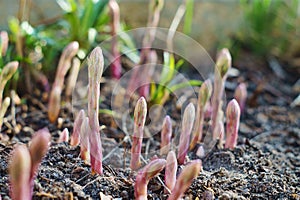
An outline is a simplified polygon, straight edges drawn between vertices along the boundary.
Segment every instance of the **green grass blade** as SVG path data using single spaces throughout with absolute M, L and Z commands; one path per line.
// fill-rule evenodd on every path
M 201 86 L 202 82 L 203 81 L 195 80 L 191 80 L 183 83 L 176 84 L 170 87 L 169 88 L 170 93 L 171 93 L 179 89 L 180 89 L 190 86 Z
M 193 13 L 194 4 L 194 0 L 186 0 L 186 10 L 184 22 L 183 32 L 186 34 L 190 34 L 192 29 Z

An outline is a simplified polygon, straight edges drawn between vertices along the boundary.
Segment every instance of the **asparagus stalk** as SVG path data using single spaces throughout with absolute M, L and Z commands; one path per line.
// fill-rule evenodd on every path
M 130 166 L 132 170 L 135 170 L 140 167 L 140 159 L 142 144 L 144 128 L 145 121 L 146 119 L 147 109 L 147 105 L 146 101 L 144 97 L 141 97 L 137 102 L 134 112 L 134 131 L 132 140 L 131 157 Z

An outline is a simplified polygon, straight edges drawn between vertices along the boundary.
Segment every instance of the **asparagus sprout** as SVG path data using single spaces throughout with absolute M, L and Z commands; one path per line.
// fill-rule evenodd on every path
M 87 113 L 89 120 L 89 124 L 90 128 L 88 132 L 88 136 L 89 140 L 88 142 L 90 146 L 90 159 L 92 171 L 101 174 L 103 173 L 102 164 L 102 147 L 100 135 L 100 129 L 98 116 L 99 110 L 100 86 L 100 81 L 102 76 L 104 64 L 104 60 L 101 48 L 97 46 L 91 53 L 88 59 L 88 75 L 89 79 L 88 94 L 88 113 Z
M 200 160 L 194 160 L 185 167 L 182 171 L 178 178 L 170 196 L 169 195 L 168 200 L 177 200 L 181 198 L 186 190 L 188 189 L 192 182 L 198 175 L 200 173 L 201 167 L 202 165 Z
M 203 132 L 203 126 L 205 114 L 207 110 L 208 103 L 212 92 L 212 85 L 210 80 L 208 78 L 201 86 L 199 92 L 197 107 L 196 119 L 195 124 L 195 128 L 193 133 L 193 137 L 191 141 L 190 148 L 191 149 L 193 149 L 197 143 L 200 143 L 202 138 Z
M 8 97 L 7 96 L 4 100 L 0 109 L 0 130 L 1 130 L 3 122 L 4 116 L 10 104 L 10 98 Z
M 166 160 L 162 159 L 157 159 L 153 160 L 149 163 L 143 168 L 139 171 L 136 177 L 136 181 L 134 186 L 135 194 L 135 199 L 138 200 L 147 200 L 147 186 L 150 179 L 151 179 L 164 169 L 164 168 L 166 164 Z
M 160 153 L 162 155 L 167 155 L 171 147 L 172 128 L 172 124 L 170 116 L 166 116 L 163 123 L 161 132 L 161 136 Z
M 80 110 L 78 114 L 75 119 L 73 128 L 73 132 L 71 136 L 71 140 L 70 142 L 71 146 L 75 146 L 79 145 L 80 141 L 80 131 L 83 121 L 85 117 L 85 113 L 84 110 Z
M 69 140 L 69 131 L 66 127 L 60 134 L 59 138 L 57 142 L 57 143 L 68 142 Z
M 11 198 L 14 200 L 31 200 L 31 194 L 30 187 L 28 183 L 30 179 L 31 167 L 31 161 L 30 154 L 28 150 L 25 145 L 18 145 L 14 150 L 13 154 L 12 155 L 9 170 L 11 189 L 10 194 L 11 192 Z
M 0 31 L 0 57 L 1 57 L 5 56 L 7 51 L 9 40 L 8 33 L 5 31 Z
M 115 1 L 117 0 L 110 0 L 108 5 L 109 5 L 112 20 L 111 25 L 112 32 L 111 30 L 112 39 L 111 43 L 112 53 L 114 61 L 111 64 L 111 69 L 112 77 L 116 79 L 120 79 L 121 75 L 122 68 L 120 55 L 118 42 L 117 39 L 116 35 L 119 29 L 120 25 L 120 9 L 118 3 Z
M 147 105 L 146 101 L 144 97 L 141 97 L 137 102 L 134 112 L 134 131 L 132 140 L 131 157 L 130 166 L 132 170 L 135 170 L 140 167 L 140 159 L 142 144 L 143 137 L 144 127 L 145 122 L 147 113 Z
M 3 92 L 7 82 L 10 80 L 17 70 L 20 62 L 14 61 L 7 63 L 3 68 L 0 75 L 0 108 L 1 108 L 3 96 Z
M 57 119 L 59 114 L 60 109 L 60 105 L 61 93 L 63 89 L 65 77 L 68 71 L 71 66 L 71 62 L 72 58 L 76 55 L 79 49 L 79 43 L 75 41 L 74 41 L 67 45 L 64 49 L 59 61 L 56 73 L 55 79 L 50 95 L 48 109 L 48 117 L 50 121 L 50 122 L 54 123 Z
M 32 139 L 30 144 L 29 149 L 24 146 L 26 145 L 18 145 L 13 152 L 11 159 L 11 164 L 10 162 L 9 170 L 11 189 L 10 193 L 13 200 L 31 200 L 33 191 L 34 184 L 34 180 L 36 176 L 39 166 L 43 158 L 47 152 L 49 147 L 51 137 L 49 132 L 46 128 L 40 130 L 36 132 Z
M 212 126 L 213 140 L 217 139 L 218 133 L 217 135 L 216 129 L 218 121 L 223 119 L 219 119 L 219 113 L 222 108 L 221 106 L 222 104 L 222 96 L 224 92 L 224 85 L 227 77 L 227 73 L 229 69 L 231 66 L 231 57 L 230 53 L 228 49 L 224 48 L 218 54 L 215 68 L 214 77 L 214 89 L 212 99 Z
M 225 148 L 233 149 L 235 148 L 237 143 L 238 133 L 240 118 L 240 108 L 238 102 L 234 99 L 228 103 L 226 111 L 226 137 Z
M 193 126 L 195 115 L 195 109 L 193 104 L 191 102 L 186 108 L 184 112 L 182 124 L 182 128 L 180 138 L 178 152 L 177 158 L 179 164 L 184 164 L 185 158 L 187 154 L 189 148 L 190 142 L 190 136 Z
M 234 95 L 234 97 L 238 103 L 240 107 L 241 111 L 241 113 L 243 113 L 245 108 L 247 97 L 247 88 L 245 83 L 240 83 L 236 89 Z
M 178 166 L 176 156 L 174 151 L 170 151 L 168 154 L 166 161 L 165 176 L 165 183 L 167 188 L 171 191 L 172 191 L 174 187 L 176 182 L 176 178 L 177 168 Z

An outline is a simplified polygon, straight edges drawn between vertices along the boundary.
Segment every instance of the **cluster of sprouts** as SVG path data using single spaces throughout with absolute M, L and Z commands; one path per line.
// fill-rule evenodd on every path
M 234 149 L 237 143 L 238 132 L 241 109 L 245 107 L 246 91 L 245 85 L 240 84 L 235 93 L 235 98 L 228 103 L 226 111 L 226 131 L 224 131 L 224 126 L 221 94 L 224 93 L 224 84 L 227 72 L 231 65 L 231 57 L 227 49 L 221 51 L 217 60 L 214 85 L 214 90 L 212 90 L 212 83 L 208 80 L 204 81 L 199 91 L 199 97 L 197 103 L 197 110 L 191 102 L 186 106 L 183 115 L 180 138 L 178 146 L 177 155 L 172 147 L 172 120 L 170 116 L 166 116 L 162 124 L 160 152 L 161 158 L 155 157 L 147 164 L 142 169 L 141 156 L 145 122 L 147 115 L 147 105 L 145 97 L 140 97 L 136 104 L 134 112 L 134 128 L 132 138 L 130 168 L 137 171 L 136 181 L 134 186 L 135 194 L 135 198 L 140 200 L 147 199 L 147 186 L 150 179 L 158 175 L 161 171 L 165 169 L 165 193 L 169 194 L 168 200 L 180 199 L 200 172 L 202 167 L 201 160 L 194 160 L 187 162 L 188 151 L 195 148 L 202 141 L 203 133 L 204 119 L 210 104 L 210 99 L 212 94 L 212 130 L 211 128 L 212 139 L 219 139 L 219 146 L 223 148 L 223 139 L 226 138 L 224 148 Z M 98 115 L 99 111 L 100 81 L 102 76 L 104 61 L 101 48 L 97 46 L 91 53 L 88 59 L 88 111 L 80 110 L 77 114 L 74 124 L 73 132 L 70 139 L 70 145 L 75 146 L 80 145 L 80 151 L 81 157 L 85 162 L 91 164 L 92 173 L 103 174 L 102 161 L 102 148 L 100 134 L 100 128 Z M 50 142 L 50 135 L 48 130 L 44 129 L 37 132 L 33 138 L 28 150 L 24 145 L 19 145 L 15 148 L 10 166 L 11 195 L 13 199 L 30 199 L 32 195 L 33 184 L 39 164 L 46 153 Z M 71 60 L 79 46 L 75 43 L 68 45 L 63 54 L 65 62 L 70 65 Z M 17 67 L 17 63 L 13 63 L 4 68 L 0 77 L 1 82 L 0 87 L 8 79 L 4 77 L 11 76 Z M 63 84 L 63 79 L 67 70 L 65 68 L 58 81 L 57 79 L 53 87 L 61 92 Z M 57 142 L 69 142 L 69 134 L 68 129 L 63 129 Z M 186 165 L 178 176 L 177 175 L 178 165 Z M 205 151 L 201 145 L 197 152 Z M 49 107 L 53 106 L 51 102 L 54 97 L 50 98 Z M 56 108 L 59 102 L 52 108 Z M 55 111 L 55 117 L 57 117 L 57 111 Z M 55 96 L 55 92 L 50 94 Z
M 189 103 L 186 107 L 183 114 L 179 142 L 177 152 L 172 144 L 172 119 L 167 114 L 162 124 L 160 150 L 160 157 L 156 156 L 144 166 L 142 167 L 141 157 L 145 123 L 147 116 L 147 104 L 146 100 L 149 95 L 149 85 L 145 84 L 140 88 L 140 97 L 137 101 L 134 111 L 134 124 L 132 137 L 130 166 L 131 170 L 137 172 L 134 188 L 134 195 L 137 200 L 147 200 L 147 186 L 149 181 L 164 170 L 165 193 L 169 195 L 167 200 L 175 200 L 180 199 L 200 172 L 202 167 L 202 161 L 198 159 L 189 161 L 188 156 L 189 150 L 197 149 L 196 155 L 201 158 L 205 153 L 202 144 L 204 135 L 210 135 L 212 140 L 219 141 L 218 147 L 232 149 L 236 148 L 237 142 L 240 117 L 245 108 L 247 93 L 246 85 L 242 83 L 238 85 L 232 100 L 228 104 L 224 115 L 223 108 L 223 97 L 226 79 L 231 66 L 231 56 L 228 49 L 222 49 L 218 54 L 215 67 L 213 85 L 210 79 L 204 81 L 199 90 L 196 109 L 194 103 Z M 71 138 L 68 129 L 63 129 L 57 142 L 70 142 L 71 146 L 80 146 L 80 156 L 86 163 L 90 164 L 92 173 L 103 174 L 102 159 L 102 147 L 100 134 L 99 115 L 100 81 L 102 77 L 104 62 L 101 47 L 95 47 L 88 58 L 88 111 L 81 110 L 76 114 Z M 42 129 L 35 134 L 28 148 L 24 145 L 18 145 L 13 152 L 9 170 L 11 187 L 11 196 L 13 200 L 28 200 L 32 197 L 34 182 L 38 168 L 49 147 L 51 137 L 48 129 Z M 66 96 L 70 97 L 76 82 L 80 67 L 80 61 L 75 57 L 79 49 L 79 43 L 75 41 L 65 47 L 59 61 L 55 79 L 49 98 L 48 117 L 51 123 L 55 123 L 60 113 L 62 91 L 65 89 Z M 160 14 L 164 0 L 151 0 L 149 11 L 148 26 L 153 28 L 147 29 L 140 54 L 139 65 L 149 63 L 157 63 L 157 53 L 151 49 L 155 36 Z M 2 70 L 0 76 L 0 130 L 4 115 L 10 103 L 10 98 L 3 99 L 3 91 L 6 84 L 18 68 L 18 62 L 9 62 Z M 117 38 L 113 36 L 112 45 L 112 55 L 111 74 L 114 79 L 120 79 L 122 70 L 119 49 Z M 109 5 L 111 17 L 111 32 L 112 36 L 116 35 L 120 27 L 120 12 L 116 0 L 109 0 Z M 143 80 L 138 76 L 139 68 L 134 68 L 132 76 L 128 83 L 127 94 L 131 93 L 136 85 L 140 85 Z M 7 48 L 5 32 L 0 32 L 0 50 L 1 56 L 5 54 Z M 205 132 L 203 130 L 207 116 L 211 117 L 211 129 Z M 64 79 L 72 65 L 69 77 L 66 87 L 64 88 Z M 149 66 L 144 73 L 148 75 L 153 74 Z M 178 166 L 185 165 L 178 176 Z M 223 127 L 226 121 L 226 129 Z M 172 46 L 169 40 L 168 45 Z
M 219 54 L 217 59 L 215 71 L 214 90 L 210 80 L 205 80 L 200 88 L 196 112 L 193 103 L 188 104 L 183 113 L 182 126 L 177 153 L 177 157 L 171 147 L 172 137 L 172 125 L 170 116 L 166 116 L 163 122 L 161 133 L 161 141 L 160 156 L 168 155 L 166 159 L 156 158 L 149 163 L 143 168 L 138 171 L 135 187 L 135 195 L 136 199 L 147 199 L 146 190 L 147 192 L 147 184 L 151 178 L 158 174 L 164 167 L 165 171 L 165 191 L 170 194 L 168 199 L 180 199 L 186 190 L 190 185 L 193 179 L 197 177 L 201 169 L 201 160 L 195 160 L 190 162 L 182 171 L 177 178 L 177 171 L 178 165 L 185 165 L 187 159 L 188 151 L 193 149 L 202 142 L 203 134 L 204 120 L 210 104 L 210 100 L 212 97 L 212 114 L 212 128 L 205 134 L 211 134 L 212 140 L 219 140 L 219 148 L 225 148 L 234 149 L 237 144 L 238 131 L 241 111 L 245 106 L 246 96 L 246 88 L 243 82 L 237 88 L 235 94 L 236 99 L 232 99 L 228 104 L 226 110 L 226 133 L 224 129 L 224 116 L 222 108 L 222 96 L 227 75 L 227 73 L 231 66 L 231 57 L 227 49 L 223 49 Z M 147 112 L 147 107 L 145 99 L 142 96 L 137 103 L 134 115 L 134 129 L 130 169 L 135 170 L 140 167 L 141 149 L 144 125 Z M 197 155 L 202 158 L 205 153 L 202 145 L 197 151 Z
M 39 166 L 43 158 L 46 154 L 48 150 L 50 144 L 51 138 L 49 131 L 45 128 L 40 130 L 36 132 L 32 139 L 30 143 L 29 148 L 22 144 L 18 144 L 15 148 L 12 155 L 10 164 L 9 169 L 10 181 L 11 189 L 10 193 L 13 200 L 31 200 L 33 191 L 34 184 L 34 180 L 36 177 Z

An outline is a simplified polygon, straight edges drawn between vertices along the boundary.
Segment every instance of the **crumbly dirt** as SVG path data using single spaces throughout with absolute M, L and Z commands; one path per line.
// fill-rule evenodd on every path
M 300 200 L 300 108 L 289 108 L 290 103 L 297 93 L 293 92 L 292 85 L 299 75 L 292 72 L 287 72 L 285 79 L 280 79 L 261 62 L 248 55 L 234 64 L 240 71 L 239 77 L 231 77 L 226 84 L 226 91 L 228 99 L 232 98 L 233 90 L 239 82 L 247 82 L 249 96 L 245 112 L 242 116 L 239 133 L 238 146 L 233 150 L 221 149 L 215 144 L 210 144 L 205 150 L 207 155 L 202 159 L 203 170 L 187 191 L 183 199 L 289 199 Z M 66 143 L 56 143 L 59 134 L 64 128 L 68 128 L 72 133 L 73 121 L 69 105 L 66 101 L 60 116 L 61 120 L 56 124 L 52 124 L 47 120 L 46 97 L 38 91 L 31 96 L 25 97 L 26 101 L 15 107 L 15 121 L 12 113 L 7 116 L 2 129 L 2 141 L 0 141 L 0 194 L 3 199 L 9 199 L 9 188 L 8 165 L 13 146 L 18 143 L 28 143 L 34 131 L 47 126 L 51 132 L 53 141 L 49 150 L 40 167 L 35 182 L 33 199 L 134 199 L 134 184 L 136 173 L 131 171 L 128 167 L 128 161 L 130 157 L 130 143 L 126 138 L 126 132 L 119 129 L 109 114 L 100 114 L 101 123 L 107 126 L 101 131 L 104 154 L 104 172 L 102 176 L 92 174 L 89 165 L 84 163 L 79 156 L 80 147 L 72 147 Z M 161 180 L 165 180 L 163 171 L 158 177 L 151 180 L 148 187 L 148 199 L 167 199 L 168 194 L 164 194 L 164 187 Z M 145 159 L 151 158 L 157 151 L 159 147 L 159 133 L 144 140 L 143 150 Z M 179 111 L 176 107 L 176 100 L 172 99 L 166 105 L 166 110 L 173 120 L 175 137 L 180 133 Z M 102 91 L 103 99 L 101 108 L 110 109 L 108 95 L 103 95 L 110 89 L 105 83 Z M 193 150 L 188 156 L 190 160 L 198 158 Z M 184 166 L 178 166 L 179 174 Z M 129 123 L 128 133 L 132 128 Z M 105 158 L 112 151 L 114 152 Z

